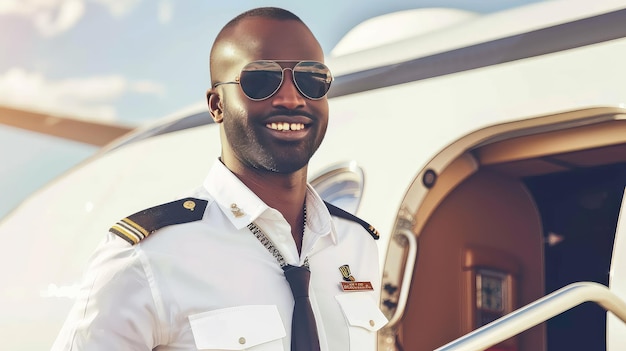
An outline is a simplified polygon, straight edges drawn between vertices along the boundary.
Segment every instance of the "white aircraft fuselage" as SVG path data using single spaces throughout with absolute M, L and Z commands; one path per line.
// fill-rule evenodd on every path
M 367 220 L 378 229 L 383 289 L 381 307 L 392 323 L 379 332 L 379 350 L 407 350 L 436 349 L 572 283 L 592 281 L 603 285 L 619 307 L 626 298 L 626 222 L 623 195 L 626 184 L 626 6 L 622 1 L 587 2 L 583 0 L 545 2 L 486 16 L 463 15 L 458 23 L 356 51 L 327 58 L 336 79 L 330 92 L 330 124 L 324 141 L 309 165 L 310 180 L 327 199 Z M 0 223 L 0 236 L 4 244 L 0 256 L 0 328 L 5 349 L 39 350 L 50 346 L 66 316 L 91 253 L 112 224 L 131 213 L 171 200 L 202 183 L 208 169 L 220 154 L 219 131 L 202 104 L 127 134 L 33 195 Z M 572 349 L 572 345 L 615 351 L 626 347 L 626 328 L 621 320 L 598 307 L 586 310 L 581 306 L 551 318 L 519 327 L 526 332 L 486 341 L 485 348 L 517 350 Z M 557 309 L 559 301 L 546 303 Z M 454 350 L 474 349 L 462 345 Z

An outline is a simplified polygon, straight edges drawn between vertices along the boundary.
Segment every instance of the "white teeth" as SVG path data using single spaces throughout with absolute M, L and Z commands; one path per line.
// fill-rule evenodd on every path
M 282 131 L 287 131 L 289 130 L 294 131 L 298 131 L 304 129 L 304 124 L 302 123 L 298 123 L 278 122 L 279 123 L 274 122 L 266 124 L 266 127 L 270 129 Z

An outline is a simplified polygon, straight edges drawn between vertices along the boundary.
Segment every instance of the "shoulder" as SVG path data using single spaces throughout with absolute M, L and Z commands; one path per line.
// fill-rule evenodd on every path
M 356 216 L 344 210 L 325 201 L 324 202 L 330 213 L 333 216 L 352 221 L 360 225 L 371 235 L 374 240 L 379 240 L 379 233 L 373 226 Z
M 149 208 L 138 212 L 122 219 L 112 226 L 109 231 L 127 241 L 133 246 L 151 234 L 160 229 L 167 226 L 192 222 L 197 221 L 202 219 L 208 203 L 206 200 L 188 197 Z

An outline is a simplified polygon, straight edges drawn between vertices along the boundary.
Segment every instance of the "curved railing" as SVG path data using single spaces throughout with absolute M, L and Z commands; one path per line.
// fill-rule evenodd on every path
M 417 240 L 413 232 L 408 229 L 401 229 L 395 234 L 405 238 L 408 248 L 406 261 L 404 267 L 403 277 L 401 283 L 397 305 L 393 314 L 386 326 L 386 328 L 392 328 L 399 322 L 404 312 L 408 298 L 415 263 L 417 256 Z
M 585 302 L 595 302 L 613 314 L 626 323 L 626 303 L 605 286 L 597 283 L 589 282 L 581 282 L 568 285 L 538 300 L 453 341 L 435 350 L 436 351 L 480 351 L 492 346 L 526 330 L 555 316 Z

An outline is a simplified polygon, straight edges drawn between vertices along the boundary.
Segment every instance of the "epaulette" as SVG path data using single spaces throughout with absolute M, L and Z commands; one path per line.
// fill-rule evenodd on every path
M 331 215 L 345 219 L 353 221 L 359 224 L 370 233 L 370 234 L 375 240 L 379 240 L 379 234 L 377 230 L 373 226 L 354 215 L 344 210 L 325 201 L 324 202 L 328 209 Z
M 135 245 L 157 230 L 166 226 L 191 222 L 199 220 L 203 217 L 208 201 L 194 198 L 187 198 L 167 203 L 138 212 L 119 221 L 109 229 L 110 232 L 117 235 L 131 244 Z

